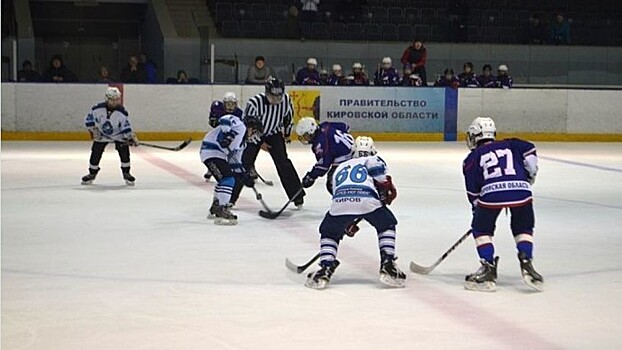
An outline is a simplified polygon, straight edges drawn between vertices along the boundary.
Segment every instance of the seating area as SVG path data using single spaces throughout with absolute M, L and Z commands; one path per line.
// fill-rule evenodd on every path
M 588 2 L 577 0 L 557 0 L 547 1 L 525 0 L 468 0 L 468 20 L 459 24 L 446 5 L 452 1 L 414 0 L 362 0 L 363 5 L 344 16 L 343 9 L 339 7 L 340 0 L 321 0 L 317 17 L 312 23 L 301 22 L 287 14 L 292 2 L 287 0 L 270 0 L 259 3 L 250 0 L 234 1 L 207 1 L 220 33 L 223 37 L 236 38 L 278 38 L 287 39 L 393 41 L 411 41 L 415 36 L 431 42 L 457 42 L 519 44 L 526 43 L 530 16 L 537 13 L 547 29 L 556 13 L 562 12 L 570 22 L 572 45 L 596 45 L 615 46 L 622 45 L 622 2 L 611 0 L 596 0 Z

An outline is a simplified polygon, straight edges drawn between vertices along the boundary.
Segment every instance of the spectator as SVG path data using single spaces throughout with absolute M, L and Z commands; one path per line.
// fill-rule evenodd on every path
M 41 77 L 39 73 L 34 70 L 33 69 L 31 61 L 27 60 L 25 60 L 22 64 L 22 70 L 18 71 L 17 76 L 17 81 L 20 82 L 37 82 L 41 81 Z
M 344 85 L 348 85 L 348 81 L 347 77 L 345 77 L 343 73 L 342 68 L 339 64 L 334 64 L 332 67 L 332 72 L 331 74 L 328 78 L 327 85 L 337 86 L 339 85 L 343 86 Z
M 295 5 L 291 5 L 288 9 L 287 14 L 287 37 L 290 39 L 301 39 L 301 32 L 299 20 L 299 13 L 298 9 Z
M 438 77 L 434 84 L 435 87 L 446 87 L 457 88 L 460 86 L 460 82 L 458 78 L 454 75 L 454 72 L 452 68 L 446 68 L 443 75 Z
M 556 45 L 568 45 L 571 43 L 570 34 L 570 26 L 568 22 L 561 13 L 558 13 L 555 22 L 552 27 L 551 32 L 551 36 L 552 42 Z
M 145 71 L 142 65 L 140 65 L 138 59 L 136 55 L 131 55 L 128 59 L 128 65 L 123 68 L 121 72 L 121 81 L 124 83 L 145 83 L 147 80 L 147 76 Z
M 546 40 L 546 29 L 542 22 L 541 22 L 540 18 L 538 14 L 534 14 L 529 17 L 529 23 L 527 31 L 528 40 L 527 41 L 528 44 L 545 44 Z
M 255 61 L 254 65 L 250 66 L 248 70 L 247 75 L 245 82 L 248 84 L 259 84 L 263 85 L 267 81 L 269 77 L 273 77 L 278 78 L 274 70 L 270 67 L 265 64 L 265 58 L 262 56 L 255 57 Z
M 357 62 L 355 62 L 352 66 L 352 73 L 348 78 L 349 84 L 347 85 L 356 86 L 368 86 L 369 84 L 369 80 L 363 70 L 363 67 L 361 63 Z
M 109 70 L 106 65 L 101 65 L 96 80 L 97 83 L 109 83 L 113 82 L 113 80 L 110 74 Z
M 143 68 L 145 72 L 146 76 L 146 82 L 149 83 L 156 83 L 158 82 L 157 73 L 157 66 L 153 60 L 149 59 L 146 53 L 142 52 L 139 55 L 139 61 Z
M 300 0 L 302 7 L 300 15 L 300 20 L 303 22 L 313 22 L 317 19 L 318 7 L 320 0 Z
M 59 55 L 54 55 L 50 62 L 50 66 L 44 73 L 41 81 L 46 82 L 54 82 L 58 83 L 65 82 L 77 82 L 78 80 L 76 75 L 65 66 L 61 56 Z
M 179 84 L 187 84 L 189 83 L 189 79 L 187 74 L 185 70 L 178 70 L 176 78 L 176 83 Z
M 374 85 L 383 86 L 395 86 L 399 85 L 399 75 L 396 69 L 392 65 L 392 61 L 390 57 L 384 57 L 382 60 L 382 64 L 380 68 L 375 72 L 374 79 Z
M 492 69 L 491 65 L 487 64 L 485 64 L 482 69 L 482 74 L 478 76 L 477 81 L 478 79 L 479 86 L 483 88 L 490 88 L 495 87 L 496 82 L 496 78 L 492 73 Z
M 502 64 L 498 68 L 497 73 L 498 73 L 495 85 L 495 87 L 499 88 L 508 89 L 512 88 L 513 84 L 513 80 L 508 74 L 508 68 L 507 66 Z
M 412 73 L 412 70 L 411 65 L 408 64 L 403 67 L 403 74 L 402 78 L 401 83 L 400 85 L 404 86 L 419 87 L 423 86 L 423 82 L 419 75 L 417 74 Z
M 473 69 L 473 64 L 470 62 L 466 62 L 463 66 L 463 72 L 458 75 L 458 78 L 460 82 L 460 87 L 466 87 L 475 88 L 479 87 L 479 83 L 476 75 Z
M 401 62 L 403 65 L 410 64 L 412 68 L 412 72 L 419 75 L 423 81 L 426 86 L 427 84 L 427 78 L 425 64 L 426 66 L 427 54 L 427 50 L 423 44 L 422 39 L 415 38 L 415 39 L 412 45 L 406 48 L 401 58 Z
M 320 85 L 320 78 L 319 73 L 316 68 L 317 66 L 317 60 L 314 58 L 309 58 L 307 61 L 307 67 L 303 67 L 297 72 L 296 79 L 295 83 L 299 85 Z

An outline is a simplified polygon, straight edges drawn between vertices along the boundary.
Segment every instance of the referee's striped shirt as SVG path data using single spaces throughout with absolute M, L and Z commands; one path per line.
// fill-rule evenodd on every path
M 244 116 L 255 116 L 263 123 L 263 136 L 268 136 L 283 132 L 287 135 L 290 135 L 293 125 L 293 108 L 290 96 L 285 92 L 280 103 L 275 105 L 271 105 L 266 97 L 265 93 L 261 93 L 249 99 L 245 107 Z M 260 140 L 250 140 L 256 143 Z

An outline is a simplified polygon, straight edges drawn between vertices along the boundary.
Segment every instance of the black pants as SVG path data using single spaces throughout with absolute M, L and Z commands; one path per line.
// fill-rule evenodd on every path
M 422 79 L 424 86 L 428 86 L 427 79 L 426 69 L 425 66 L 419 66 L 417 67 L 412 70 L 413 74 L 419 74 L 419 77 Z
M 291 161 L 288 157 L 286 150 L 284 136 L 280 133 L 264 137 L 263 136 L 261 141 L 266 143 L 271 147 L 269 151 L 284 189 L 289 199 L 293 199 L 296 194 L 302 187 L 299 176 L 296 171 Z M 261 144 L 253 144 L 249 143 L 243 153 L 242 160 L 244 168 L 248 171 L 253 168 L 260 149 Z M 240 181 L 236 181 L 231 200 L 231 204 L 236 202 L 242 189 L 243 185 Z M 294 200 L 295 204 L 302 204 L 305 193 L 303 190 Z
M 99 164 L 102 157 L 104 151 L 108 144 L 107 142 L 100 142 L 94 141 L 92 145 L 91 152 L 90 161 L 89 159 L 90 166 L 90 170 L 97 172 L 99 169 Z M 130 168 L 130 154 L 129 147 L 126 143 L 122 142 L 115 141 L 115 148 L 119 155 L 121 162 L 121 168 L 123 172 L 129 172 Z

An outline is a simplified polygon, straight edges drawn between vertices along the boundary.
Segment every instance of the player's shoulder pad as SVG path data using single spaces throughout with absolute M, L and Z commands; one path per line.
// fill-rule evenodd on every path
M 102 108 L 106 108 L 107 105 L 106 102 L 103 102 L 99 103 L 95 105 L 90 109 L 92 110 L 100 109 Z
M 125 108 L 124 106 L 116 106 L 114 110 L 119 112 L 121 113 L 127 117 L 129 114 Z

